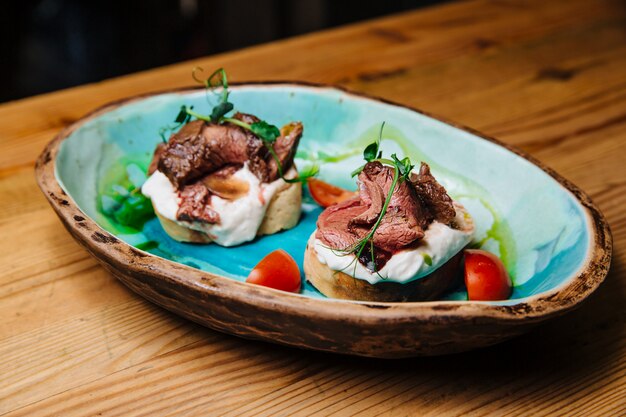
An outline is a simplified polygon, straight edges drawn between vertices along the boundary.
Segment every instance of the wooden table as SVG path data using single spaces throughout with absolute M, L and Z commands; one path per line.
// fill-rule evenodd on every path
M 0 415 L 231 415 L 254 414 L 303 415 L 354 414 L 427 415 L 564 413 L 581 416 L 626 414 L 626 251 L 626 5 L 621 1 L 475 1 L 446 5 L 291 39 L 10 103 L 0 105 L 0 264 Z M 494 347 L 455 356 L 392 361 L 342 357 L 243 340 L 199 327 L 144 301 L 121 285 L 70 238 L 36 186 L 33 174 L 34 161 L 46 142 L 64 126 L 105 102 L 142 92 L 191 84 L 190 71 L 195 64 L 210 68 L 225 66 L 233 80 L 294 79 L 333 83 L 417 107 L 473 127 L 522 148 L 582 187 L 604 211 L 612 228 L 615 246 L 612 269 L 605 283 L 578 311 L 544 325 L 527 335 Z

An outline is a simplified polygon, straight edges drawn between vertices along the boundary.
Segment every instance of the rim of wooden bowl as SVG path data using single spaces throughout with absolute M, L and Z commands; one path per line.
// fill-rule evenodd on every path
M 525 152 L 475 130 L 413 107 L 333 85 L 298 81 L 255 81 L 232 83 L 233 88 L 290 86 L 337 91 L 356 98 L 375 101 L 411 110 L 465 131 L 502 147 L 527 160 L 547 173 L 574 196 L 583 207 L 589 220 L 592 243 L 584 265 L 566 282 L 551 290 L 522 299 L 511 305 L 496 305 L 486 302 L 464 301 L 444 301 L 385 303 L 313 298 L 248 284 L 167 260 L 139 250 L 120 240 L 102 228 L 79 208 L 70 196 L 66 194 L 56 179 L 55 170 L 56 157 L 61 143 L 81 125 L 105 113 L 132 102 L 163 94 L 200 92 L 203 87 L 186 87 L 141 94 L 108 103 L 87 114 L 64 129 L 46 146 L 37 161 L 35 170 L 39 186 L 70 233 L 93 255 L 113 268 L 123 270 L 127 273 L 138 273 L 169 281 L 173 286 L 185 286 L 191 290 L 254 305 L 261 310 L 279 310 L 284 313 L 310 317 L 316 320 L 324 320 L 380 324 L 409 321 L 448 322 L 466 320 L 525 324 L 562 314 L 576 306 L 596 290 L 606 277 L 610 264 L 612 248 L 612 239 L 607 220 L 585 192 L 550 168 Z

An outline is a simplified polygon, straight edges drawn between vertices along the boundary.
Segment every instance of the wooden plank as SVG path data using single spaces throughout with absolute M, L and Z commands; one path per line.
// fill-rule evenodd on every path
M 90 314 L 49 325 L 3 340 L 0 349 L 0 367 L 3 371 L 3 382 L 0 386 L 0 398 L 11 398 L 10 402 L 1 402 L 0 414 L 40 400 L 43 386 L 47 395 L 54 395 L 115 373 L 151 358 L 176 350 L 200 339 L 210 341 L 210 331 L 198 330 L 197 326 L 170 314 L 144 301 L 121 302 L 112 307 L 105 306 Z
M 626 296 L 626 256 L 621 249 L 626 243 L 626 83 L 626 11 L 619 1 L 522 2 L 477 0 L 442 6 L 166 67 L 95 84 L 0 105 L 0 193 L 3 203 L 0 207 L 0 315 L 0 415 L 209 415 L 343 415 L 356 413 L 396 415 L 525 414 L 618 415 L 626 413 L 626 312 L 621 307 Z M 42 147 L 57 131 L 96 106 L 132 94 L 189 84 L 189 70 L 198 63 L 207 67 L 226 65 L 233 79 L 299 79 L 336 83 L 428 110 L 479 129 L 527 150 L 587 191 L 609 219 L 615 243 L 614 263 L 606 282 L 580 310 L 538 328 L 530 334 L 493 348 L 442 358 L 421 358 L 396 362 L 337 357 L 236 339 L 190 324 L 134 296 L 94 262 L 67 234 L 35 186 L 31 167 Z
M 602 338 L 588 344 L 576 331 L 567 338 L 549 338 L 551 332 L 570 321 L 563 319 L 528 336 L 519 344 L 510 341 L 507 346 L 510 357 L 493 357 L 494 348 L 460 356 L 465 360 L 461 362 L 443 358 L 423 358 L 394 362 L 355 358 L 345 359 L 333 356 L 313 354 L 225 337 L 210 342 L 198 341 L 145 362 L 137 363 L 120 371 L 19 410 L 16 415 L 28 415 L 37 410 L 46 410 L 46 415 L 91 415 L 103 410 L 112 415 L 151 415 L 158 413 L 223 414 L 226 406 L 232 415 L 275 415 L 283 413 L 306 415 L 368 411 L 374 414 L 385 413 L 402 414 L 428 406 L 431 416 L 446 412 L 457 415 L 475 412 L 495 412 L 507 407 L 529 413 L 535 406 L 537 411 L 583 411 L 590 408 L 590 404 L 580 404 L 588 389 L 610 396 L 615 382 L 624 384 L 626 377 L 623 360 L 626 337 L 623 331 L 614 332 L 611 339 Z M 590 363 L 577 365 L 577 372 L 565 376 L 558 371 L 571 360 L 603 352 L 601 359 Z M 603 410 L 608 411 L 618 405 L 619 396 L 612 401 L 603 402 Z M 504 385 L 510 395 L 494 399 L 494 392 Z M 539 355 L 549 358 L 551 363 L 532 364 L 532 358 Z M 563 403 L 548 403 L 542 400 L 567 396 Z M 116 342 L 112 342 L 111 348 L 117 363 L 119 347 Z M 595 324 L 591 321 L 585 329 L 593 336 L 599 332 L 590 328 Z M 608 370 L 612 370 L 613 380 L 605 378 Z M 615 362 L 623 365 L 614 371 Z M 151 385 L 158 384 L 158 391 Z

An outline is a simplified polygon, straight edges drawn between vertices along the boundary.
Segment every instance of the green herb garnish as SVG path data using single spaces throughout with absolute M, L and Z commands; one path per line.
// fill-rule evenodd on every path
M 114 210 L 112 214 L 114 218 L 119 224 L 140 229 L 147 220 L 154 216 L 154 212 L 150 200 L 141 194 L 140 189 L 134 189 L 129 193 L 128 197 L 124 198 L 118 208 Z
M 175 119 L 174 123 L 160 128 L 159 133 L 163 142 L 163 143 L 167 143 L 167 138 L 165 134 L 173 132 L 177 130 L 185 124 L 189 122 L 192 116 L 188 113 L 193 109 L 193 105 L 189 108 L 183 105 L 180 110 Z
M 361 239 L 347 248 L 333 250 L 347 255 L 352 254 L 356 256 L 353 262 L 357 262 L 363 253 L 365 249 L 369 249 L 373 267 L 373 271 L 379 275 L 376 263 L 375 250 L 373 238 L 386 213 L 394 191 L 400 182 L 409 180 L 411 172 L 414 167 L 411 163 L 410 159 L 406 157 L 401 160 L 394 154 L 391 155 L 391 159 L 382 158 L 382 151 L 380 151 L 380 144 L 385 123 L 383 122 L 377 139 L 366 147 L 363 154 L 366 163 L 352 172 L 353 177 L 361 173 L 367 163 L 376 162 L 392 167 L 394 171 L 392 182 L 380 213 L 375 223 L 366 235 Z
M 193 107 L 182 106 L 181 110 L 175 120 L 175 124 L 161 129 L 160 133 L 165 143 L 165 133 L 177 129 L 189 121 L 192 117 L 197 119 L 216 124 L 225 123 L 231 123 L 249 131 L 261 139 L 268 149 L 272 157 L 276 162 L 279 176 L 285 181 L 289 183 L 295 183 L 299 182 L 306 183 L 307 179 L 316 175 L 319 171 L 319 167 L 314 165 L 299 172 L 298 176 L 294 178 L 285 178 L 282 165 L 274 149 L 274 144 L 281 133 L 277 127 L 263 120 L 250 124 L 231 117 L 227 117 L 227 114 L 234 110 L 234 105 L 228 101 L 229 95 L 227 76 L 225 71 L 222 67 L 215 71 L 207 79 L 201 79 L 198 74 L 204 70 L 200 67 L 195 67 L 192 72 L 192 76 L 195 81 L 205 86 L 207 93 L 215 91 L 219 95 L 219 102 L 213 106 L 210 115 L 204 115 L 197 112 L 193 111 Z M 215 90 L 221 88 L 220 93 Z
M 401 176 L 402 176 L 403 180 L 409 180 L 411 172 L 414 167 L 411 163 L 410 158 L 406 157 L 401 160 L 398 159 L 395 153 L 391 155 L 391 157 L 394 163 L 398 168 Z
M 363 156 L 366 161 L 370 162 L 377 158 L 381 158 L 382 154 L 380 150 L 380 143 L 382 136 L 383 130 L 386 122 L 383 122 L 380 128 L 379 135 L 376 141 L 368 145 L 363 152 Z
M 154 212 L 150 200 L 141 193 L 140 188 L 146 178 L 145 174 L 136 164 L 130 164 L 126 166 L 126 175 L 117 182 L 113 184 L 101 195 L 100 199 L 102 212 L 113 219 L 121 225 L 130 227 L 140 230 L 145 222 L 154 216 Z

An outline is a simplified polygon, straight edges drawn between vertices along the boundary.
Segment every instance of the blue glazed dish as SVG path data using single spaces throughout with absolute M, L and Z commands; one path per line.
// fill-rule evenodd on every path
M 610 264 L 611 240 L 608 225 L 590 200 L 576 187 L 528 156 L 469 129 L 456 126 L 413 109 L 331 87 L 291 83 L 258 83 L 232 86 L 231 99 L 237 109 L 279 125 L 295 120 L 304 122 L 304 132 L 296 159 L 297 166 L 319 163 L 321 179 L 346 188 L 355 188 L 349 172 L 362 163 L 361 150 L 377 136 L 381 121 L 386 123 L 382 144 L 385 154 L 393 153 L 429 163 L 434 174 L 454 199 L 462 202 L 474 218 L 476 229 L 473 245 L 492 251 L 502 258 L 514 282 L 513 295 L 508 301 L 469 303 L 464 288 L 455 289 L 438 302 L 404 303 L 389 310 L 410 315 L 411 307 L 425 321 L 426 307 L 436 317 L 454 314 L 467 318 L 472 315 L 518 323 L 526 311 L 529 324 L 568 311 L 589 295 L 603 280 Z M 305 193 L 302 216 L 295 228 L 235 247 L 181 243 L 169 238 L 156 218 L 147 221 L 141 230 L 120 226 L 102 211 L 102 192 L 117 178 L 146 170 L 155 147 L 160 141 L 159 128 L 173 120 L 182 105 L 193 105 L 196 111 L 208 113 L 211 106 L 203 90 L 191 89 L 141 97 L 110 105 L 81 120 L 60 134 L 41 156 L 37 168 L 40 185 L 72 234 L 118 276 L 133 268 L 121 254 L 115 263 L 102 253 L 109 238 L 126 253 L 151 253 L 141 256 L 159 267 L 169 263 L 178 271 L 195 271 L 188 276 L 207 276 L 229 287 L 228 281 L 242 283 L 252 268 L 269 252 L 281 248 L 293 255 L 301 268 L 307 240 L 321 211 Z M 374 356 L 383 356 L 444 353 L 497 342 L 499 338 L 491 336 L 480 343 L 448 345 L 442 349 L 420 347 L 419 343 L 404 348 L 353 344 L 351 348 L 344 341 L 330 347 L 291 341 L 289 337 L 277 340 L 287 344 Z M 327 299 L 307 283 L 298 296 L 242 284 L 232 288 L 246 303 L 253 302 L 250 294 L 267 294 L 289 304 L 305 298 L 314 310 L 326 309 L 330 302 L 348 309 L 363 303 Z M 233 330 L 199 319 L 198 313 L 187 314 L 152 295 L 149 299 L 211 327 L 248 337 L 265 338 L 261 335 Z M 368 311 L 384 321 L 385 307 Z M 69 217 L 59 199 L 66 201 L 73 214 Z M 520 332 L 522 325 L 505 334 L 500 339 Z M 180 285 L 189 285 L 179 273 Z M 100 233 L 104 239 L 93 239 L 94 233 Z

